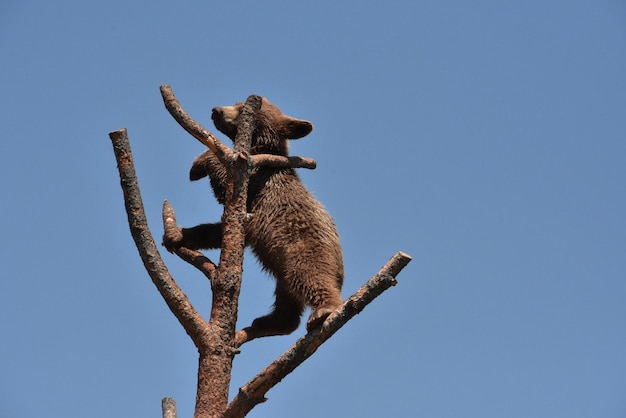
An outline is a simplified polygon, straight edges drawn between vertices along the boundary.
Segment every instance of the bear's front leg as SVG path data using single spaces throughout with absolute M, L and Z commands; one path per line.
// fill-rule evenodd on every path
M 162 243 L 169 252 L 173 252 L 177 249 L 183 247 L 194 250 L 203 249 L 214 249 L 221 248 L 222 242 L 223 230 L 222 223 L 215 223 L 213 224 L 203 224 L 190 228 L 184 228 L 178 227 L 171 232 L 164 234 Z

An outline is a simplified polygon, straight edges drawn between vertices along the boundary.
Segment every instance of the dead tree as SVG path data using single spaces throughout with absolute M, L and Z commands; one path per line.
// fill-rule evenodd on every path
M 410 256 L 401 252 L 396 253 L 385 266 L 325 320 L 322 326 L 300 338 L 295 344 L 242 387 L 229 403 L 229 392 L 232 362 L 241 345 L 250 340 L 244 331 L 235 333 L 245 241 L 245 225 L 248 218 L 255 215 L 246 213 L 247 186 L 251 168 L 258 166 L 315 168 L 315 161 L 306 158 L 269 155 L 249 155 L 250 142 L 255 122 L 255 115 L 261 104 L 261 97 L 249 96 L 242 110 L 240 123 L 233 149 L 225 145 L 212 134 L 187 115 L 174 96 L 169 86 L 163 84 L 161 91 L 166 108 L 184 129 L 212 150 L 229 172 L 229 178 L 222 220 L 224 227 L 223 244 L 218 266 L 200 252 L 183 247 L 174 251 L 179 257 L 195 267 L 209 279 L 212 291 L 212 304 L 209 322 L 200 316 L 166 268 L 148 226 L 136 176 L 127 131 L 122 129 L 109 133 L 117 162 L 130 230 L 146 270 L 170 309 L 192 340 L 199 353 L 195 418 L 243 417 L 256 405 L 266 400 L 265 395 L 269 390 L 315 352 L 317 348 L 382 292 L 397 283 L 395 277 L 411 260 Z M 166 200 L 163 206 L 163 221 L 165 234 L 178 234 L 174 211 Z M 164 417 L 176 417 L 176 409 L 173 399 L 165 398 L 162 405 Z

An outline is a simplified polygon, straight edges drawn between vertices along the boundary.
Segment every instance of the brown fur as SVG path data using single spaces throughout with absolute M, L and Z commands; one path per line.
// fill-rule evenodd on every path
M 264 335 L 278 335 L 292 333 L 298 326 L 305 306 L 311 307 L 313 311 L 307 322 L 307 331 L 319 326 L 328 315 L 341 304 L 340 292 L 344 275 L 341 247 L 333 220 L 321 205 L 302 184 L 294 169 L 258 168 L 253 171 L 249 184 L 247 210 L 254 215 L 246 228 L 246 244 L 250 246 L 265 269 L 276 278 L 275 302 L 272 313 L 252 321 L 252 332 Z M 251 154 L 265 153 L 288 156 L 288 139 L 296 139 L 307 135 L 312 129 L 312 123 L 286 116 L 274 105 L 264 98 L 257 116 L 257 125 L 252 138 Z M 222 223 L 212 223 L 182 229 L 182 240 L 176 243 L 164 236 L 164 242 L 168 250 L 180 246 L 196 249 L 220 248 L 222 239 Z M 225 199 L 226 181 L 226 170 L 211 151 L 206 151 L 194 160 L 190 173 L 191 180 L 197 180 L 208 175 L 217 200 L 223 204 Z M 243 103 L 233 106 L 217 107 L 213 109 L 212 117 L 216 128 L 234 140 L 237 130 L 237 119 Z

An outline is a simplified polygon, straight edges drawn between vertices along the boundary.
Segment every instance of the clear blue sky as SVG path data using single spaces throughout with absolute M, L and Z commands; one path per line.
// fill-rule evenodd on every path
M 0 296 L 0 416 L 11 418 L 50 417 L 159 417 L 161 397 L 175 397 L 181 418 L 193 415 L 197 352 L 146 275 L 129 233 L 109 132 L 124 127 L 128 128 L 150 226 L 157 239 L 162 235 L 160 212 L 163 199 L 170 199 L 182 225 L 218 220 L 222 212 L 206 183 L 187 182 L 189 164 L 204 147 L 183 132 L 164 109 L 158 87 L 167 82 L 190 114 L 210 128 L 210 108 L 239 101 L 254 93 L 265 95 L 290 115 L 313 121 L 313 134 L 292 144 L 292 153 L 317 159 L 318 169 L 300 172 L 305 183 L 335 217 L 342 239 L 347 273 L 344 295 L 351 294 L 400 249 L 415 259 L 399 276 L 399 284 L 381 296 L 304 364 L 268 393 L 269 401 L 254 409 L 250 417 L 426 417 L 431 418 L 626 417 L 626 4 L 622 1 L 420 1 L 300 2 L 3 0 L 0 5 L 2 234 Z M 234 364 L 232 393 L 304 333 L 303 327 L 291 336 L 262 339 L 246 345 Z M 250 255 L 246 260 L 240 314 L 242 327 L 271 307 L 273 285 Z M 210 298 L 209 284 L 192 268 L 166 252 L 163 259 L 198 309 L 208 316 Z

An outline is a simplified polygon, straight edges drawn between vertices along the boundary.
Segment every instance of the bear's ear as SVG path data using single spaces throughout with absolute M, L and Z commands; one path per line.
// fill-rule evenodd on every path
M 308 121 L 304 120 L 287 117 L 283 122 L 282 128 L 284 137 L 291 139 L 298 139 L 303 137 L 307 135 L 312 131 L 313 127 L 312 123 Z

